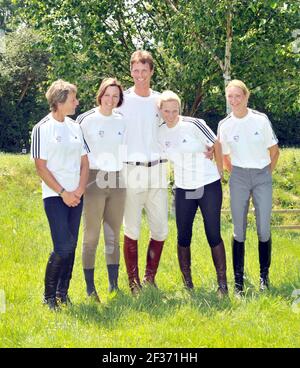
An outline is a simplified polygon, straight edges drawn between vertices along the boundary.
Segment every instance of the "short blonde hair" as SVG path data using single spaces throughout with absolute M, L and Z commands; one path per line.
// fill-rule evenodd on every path
M 179 110 L 181 110 L 181 102 L 180 98 L 177 94 L 170 90 L 165 90 L 160 96 L 158 101 L 158 105 L 159 109 L 161 109 L 164 102 L 172 101 L 176 101 L 177 102 L 179 106 Z
M 153 58 L 150 52 L 143 50 L 136 50 L 132 55 L 130 61 L 130 65 L 132 69 L 133 64 L 136 63 L 149 64 L 149 65 L 151 72 L 154 68 L 154 63 Z
M 243 81 L 236 79 L 234 79 L 229 82 L 225 89 L 225 92 L 227 92 L 228 88 L 233 87 L 237 87 L 241 89 L 247 98 L 248 97 L 250 96 L 250 92 L 246 85 Z
M 120 93 L 119 101 L 118 102 L 117 107 L 119 107 L 122 105 L 124 98 L 122 85 L 121 84 L 117 79 L 109 77 L 110 78 L 105 78 L 102 82 L 98 90 L 96 97 L 96 103 L 97 105 L 101 105 L 101 99 L 105 93 L 106 89 L 111 86 L 114 86 L 118 88 Z
M 57 80 L 58 81 L 53 82 L 49 88 L 46 93 L 46 97 L 50 107 L 50 110 L 56 112 L 58 107 L 58 103 L 62 103 L 66 102 L 67 99 L 69 94 L 72 93 L 76 94 L 77 92 L 77 87 L 73 84 L 72 84 L 61 79 Z

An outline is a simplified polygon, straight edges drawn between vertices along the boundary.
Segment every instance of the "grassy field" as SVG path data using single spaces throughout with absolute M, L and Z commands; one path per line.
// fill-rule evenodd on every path
M 96 279 L 102 304 L 96 305 L 86 299 L 81 263 L 81 233 L 79 240 L 76 262 L 69 292 L 74 305 L 54 314 L 41 304 L 45 266 L 51 247 L 50 233 L 42 205 L 40 184 L 28 156 L 0 154 L 0 347 L 216 347 L 300 347 L 300 303 L 298 309 L 292 293 L 300 288 L 300 232 L 273 230 L 273 255 L 270 275 L 272 287 L 265 295 L 258 292 L 259 270 L 256 237 L 253 216 L 249 218 L 249 228 L 246 247 L 246 296 L 242 299 L 236 299 L 233 294 L 233 277 L 230 244 L 232 227 L 229 215 L 223 218 L 222 232 L 227 254 L 230 298 L 219 302 L 216 296 L 216 279 L 209 248 L 206 242 L 200 216 L 195 221 L 192 247 L 192 271 L 196 288 L 193 296 L 183 290 L 176 255 L 176 231 L 174 218 L 170 216 L 170 233 L 163 253 L 157 279 L 159 290 L 145 289 L 138 298 L 132 298 L 128 288 L 124 262 L 122 258 L 120 273 L 120 293 L 111 297 L 107 292 L 107 280 L 102 241 L 98 249 Z M 300 149 L 283 149 L 278 168 L 274 176 L 274 208 L 300 208 Z M 148 229 L 144 221 L 142 237 L 139 248 L 140 270 L 144 270 L 148 237 Z M 300 223 L 299 214 L 294 216 L 280 215 L 272 219 L 272 225 L 294 223 Z M 224 184 L 224 208 L 228 208 L 228 185 Z

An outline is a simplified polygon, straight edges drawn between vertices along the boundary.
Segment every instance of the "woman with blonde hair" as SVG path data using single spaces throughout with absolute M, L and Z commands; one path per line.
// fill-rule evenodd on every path
M 230 173 L 230 200 L 234 231 L 232 243 L 233 264 L 235 281 L 235 290 L 237 294 L 243 294 L 244 282 L 244 260 L 247 220 L 250 197 L 252 197 L 255 211 L 258 240 L 260 271 L 260 291 L 269 288 L 269 269 L 271 262 L 271 234 L 270 225 L 272 205 L 272 173 L 276 165 L 279 156 L 278 141 L 272 127 L 271 123 L 266 115 L 255 110 L 248 108 L 248 101 L 250 93 L 246 85 L 241 80 L 233 80 L 226 86 L 226 98 L 231 108 L 232 112 L 218 124 L 218 136 L 221 142 L 224 156 L 224 166 Z
M 190 247 L 194 220 L 199 206 L 202 214 L 206 236 L 211 249 L 212 257 L 217 274 L 218 288 L 218 296 L 225 296 L 228 292 L 226 274 L 226 261 L 225 250 L 220 230 L 220 216 L 222 201 L 222 193 L 221 178 L 223 174 L 222 155 L 221 146 L 215 135 L 202 119 L 184 116 L 180 116 L 181 103 L 179 98 L 173 91 L 164 91 L 160 97 L 159 102 L 160 113 L 164 121 L 159 129 L 159 142 L 168 159 L 174 164 L 176 222 L 178 234 L 178 241 L 177 248 L 179 264 L 185 287 L 190 290 L 194 287 L 191 274 L 191 252 Z M 214 147 L 215 162 L 206 157 L 207 147 Z

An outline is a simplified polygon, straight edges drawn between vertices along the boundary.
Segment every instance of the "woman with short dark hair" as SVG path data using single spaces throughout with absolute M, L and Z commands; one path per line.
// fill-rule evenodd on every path
M 106 78 L 102 82 L 97 93 L 96 102 L 98 106 L 80 115 L 77 120 L 80 124 L 86 141 L 90 148 L 89 159 L 90 165 L 88 185 L 86 190 L 83 214 L 83 246 L 82 255 L 83 269 L 86 283 L 87 295 L 98 302 L 100 301 L 94 282 L 94 275 L 96 251 L 98 245 L 101 225 L 103 225 L 105 244 L 105 253 L 108 275 L 110 292 L 118 290 L 118 280 L 120 253 L 119 239 L 124 210 L 126 190 L 122 178 L 122 171 L 123 163 L 121 157 L 121 147 L 123 143 L 125 132 L 125 120 L 120 114 L 114 113 L 113 109 L 120 106 L 123 101 L 123 92 L 121 84 L 114 78 Z

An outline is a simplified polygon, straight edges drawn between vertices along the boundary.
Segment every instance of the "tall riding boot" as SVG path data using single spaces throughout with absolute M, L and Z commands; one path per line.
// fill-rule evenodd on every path
M 259 252 L 260 272 L 260 290 L 263 291 L 266 289 L 269 289 L 269 269 L 271 262 L 271 252 L 272 244 L 271 237 L 268 241 L 264 242 L 259 241 Z
M 228 294 L 227 280 L 226 273 L 226 255 L 223 241 L 221 241 L 217 246 L 213 247 L 211 247 L 211 252 L 213 260 L 217 275 L 218 287 L 218 294 L 220 297 Z
M 107 265 L 107 266 L 109 282 L 109 291 L 111 294 L 111 292 L 119 290 L 118 285 L 118 284 L 119 265 L 120 264 L 111 264 Z
M 149 243 L 147 254 L 147 261 L 145 273 L 143 281 L 146 285 L 147 283 L 156 287 L 155 280 L 155 278 L 157 271 L 161 255 L 164 243 L 164 241 L 159 241 L 152 239 L 151 239 Z
M 125 235 L 124 238 L 124 255 L 127 272 L 128 276 L 129 284 L 130 289 L 133 295 L 135 295 L 140 292 L 141 286 L 139 277 L 138 262 L 138 241 L 130 238 Z
M 57 301 L 62 304 L 72 304 L 70 299 L 68 295 L 68 291 L 70 283 L 72 276 L 73 269 L 75 257 L 75 251 L 72 251 L 67 258 L 63 260 L 62 265 L 62 269 L 58 282 L 56 294 Z
M 187 289 L 193 289 L 194 287 L 192 280 L 191 271 L 191 252 L 190 247 L 183 247 L 179 245 L 178 245 L 177 249 L 179 265 L 181 271 L 184 284 Z
M 97 293 L 94 282 L 94 268 L 90 269 L 83 269 L 86 283 L 86 289 L 88 297 L 89 297 L 100 304 L 100 299 Z
M 50 309 L 54 309 L 53 310 L 57 308 L 56 296 L 56 292 L 59 276 L 61 272 L 62 263 L 62 259 L 57 253 L 53 252 L 50 255 L 46 268 L 45 279 L 45 280 L 44 303 L 48 305 Z
M 235 290 L 237 294 L 241 294 L 243 293 L 244 281 L 244 261 L 245 247 L 244 242 L 238 242 L 237 240 L 233 239 L 232 240 L 232 247 L 233 265 L 235 281 Z

